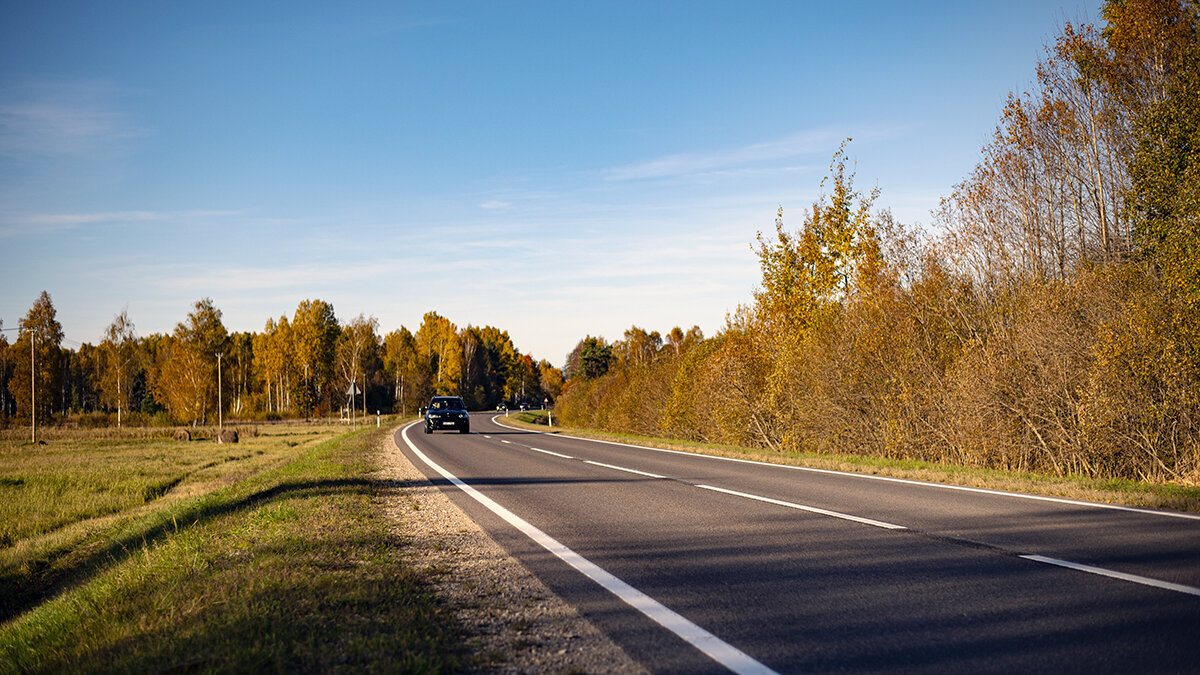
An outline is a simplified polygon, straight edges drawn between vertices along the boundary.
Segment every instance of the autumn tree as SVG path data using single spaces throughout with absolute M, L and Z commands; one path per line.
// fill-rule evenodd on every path
M 510 370 L 506 385 L 506 399 L 523 403 L 541 399 L 540 374 L 535 363 L 529 355 L 520 355 Z
M 830 178 L 833 182 L 830 194 L 821 196 L 806 213 L 800 230 L 793 234 L 785 228 L 782 207 L 777 214 L 773 242 L 759 233 L 757 251 L 762 271 L 762 287 L 754 293 L 759 318 L 781 335 L 793 337 L 811 327 L 824 325 L 832 316 L 840 302 L 853 294 L 870 291 L 877 282 L 882 262 L 876 217 L 871 211 L 879 190 L 863 195 L 854 188 L 854 173 L 847 173 L 845 141 L 833 157 L 829 176 L 822 180 L 822 189 Z
M 397 411 L 406 416 L 411 401 L 427 401 L 432 391 L 432 379 L 427 364 L 418 358 L 416 343 L 413 334 L 404 326 L 387 334 L 384 339 L 383 358 L 385 371 L 393 383 L 393 398 L 398 407 Z
M 294 369 L 292 333 L 290 323 L 285 315 L 279 317 L 278 321 L 271 319 L 267 320 L 262 331 L 254 335 L 252 339 L 255 358 L 255 375 L 259 379 L 265 397 L 264 408 L 268 413 L 278 413 L 290 408 L 290 395 Z M 309 407 L 309 398 L 301 400 L 301 406 L 307 415 Z M 307 392 L 309 388 L 305 387 L 302 391 Z
M 100 386 L 106 406 L 117 408 L 117 427 L 121 428 L 123 414 L 129 407 L 134 373 L 139 369 L 140 352 L 138 348 L 138 340 L 127 310 L 122 310 L 107 327 L 102 341 L 99 347 L 100 357 Z
M 462 360 L 462 345 L 456 326 L 446 318 L 432 311 L 424 315 L 422 324 L 414 336 L 419 360 L 423 360 L 432 375 L 433 394 L 438 395 L 458 395 L 461 384 Z
M 374 317 L 366 317 L 362 313 L 342 327 L 336 346 L 336 359 L 339 376 L 339 388 L 346 387 L 343 391 L 349 391 L 357 384 L 362 384 L 362 411 L 366 416 L 366 379 L 367 371 L 376 355 L 379 345 L 379 339 L 377 334 L 378 320 Z
M 488 398 L 482 403 L 487 407 L 493 407 L 506 398 L 507 385 L 520 354 L 508 333 L 494 327 L 488 326 L 480 329 L 479 334 L 486 356 L 486 378 L 488 390 Z
M 20 333 L 11 350 L 13 374 L 9 382 L 9 390 L 15 400 L 18 414 L 36 413 L 36 419 L 47 420 L 54 411 L 54 402 L 60 391 L 62 376 L 61 362 L 63 333 L 50 295 L 43 290 L 19 325 Z
M 240 415 L 249 411 L 253 380 L 254 367 L 254 334 L 247 332 L 240 332 L 229 335 L 228 354 L 224 376 L 230 401 L 229 410 L 232 415 Z
M 662 337 L 658 331 L 647 331 L 637 326 L 633 326 L 624 332 L 623 339 L 614 344 L 612 352 L 619 365 L 626 368 L 649 365 L 658 355 L 663 343 Z
M 175 418 L 192 424 L 207 423 L 208 414 L 215 411 L 218 400 L 217 357 L 226 353 L 228 334 L 221 320 L 222 314 L 209 297 L 196 302 L 185 321 L 177 325 L 166 348 L 155 384 L 156 394 Z
M 565 384 L 565 379 L 562 371 L 554 366 L 547 360 L 543 359 L 537 363 L 539 374 L 539 387 L 545 396 L 549 398 L 552 402 L 557 400 L 561 393 Z
M 292 381 L 293 389 L 300 388 L 299 397 L 307 410 L 309 401 L 324 406 L 331 405 L 339 387 L 335 386 L 336 364 L 336 348 L 340 330 L 332 304 L 321 300 L 306 300 L 298 304 L 291 323 L 291 355 L 296 374 L 305 376 L 302 382 L 297 378 Z

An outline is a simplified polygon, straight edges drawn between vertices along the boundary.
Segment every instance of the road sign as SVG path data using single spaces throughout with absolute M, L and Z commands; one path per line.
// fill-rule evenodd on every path
M 350 386 L 346 392 L 347 395 L 354 396 L 358 395 L 362 393 L 358 387 L 356 383 L 352 382 Z

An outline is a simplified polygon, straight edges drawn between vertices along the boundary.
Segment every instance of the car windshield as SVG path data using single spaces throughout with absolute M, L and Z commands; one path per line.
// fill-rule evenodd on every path
M 431 409 L 436 410 L 462 410 L 464 407 L 461 399 L 455 398 L 446 398 L 444 399 L 434 399 L 431 403 Z

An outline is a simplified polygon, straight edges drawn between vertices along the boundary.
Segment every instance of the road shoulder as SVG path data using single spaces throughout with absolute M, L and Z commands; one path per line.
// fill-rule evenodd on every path
M 506 673 L 547 672 L 640 673 L 647 671 L 547 588 L 449 500 L 398 450 L 392 433 L 381 445 L 382 478 L 402 487 L 388 500 L 388 508 L 410 545 L 406 562 L 436 571 L 434 590 L 472 636 L 470 646 L 477 659 L 473 666 L 480 671 Z

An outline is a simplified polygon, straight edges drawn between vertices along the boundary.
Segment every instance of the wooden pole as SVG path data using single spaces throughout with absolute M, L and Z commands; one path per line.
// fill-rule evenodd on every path
M 223 430 L 223 416 L 222 385 L 221 365 L 222 359 L 222 354 L 218 353 L 217 355 L 218 363 L 218 404 L 219 426 L 219 430 Z
M 36 444 L 36 376 L 34 342 L 34 337 L 36 334 L 36 328 L 30 328 L 31 364 L 31 443 Z

